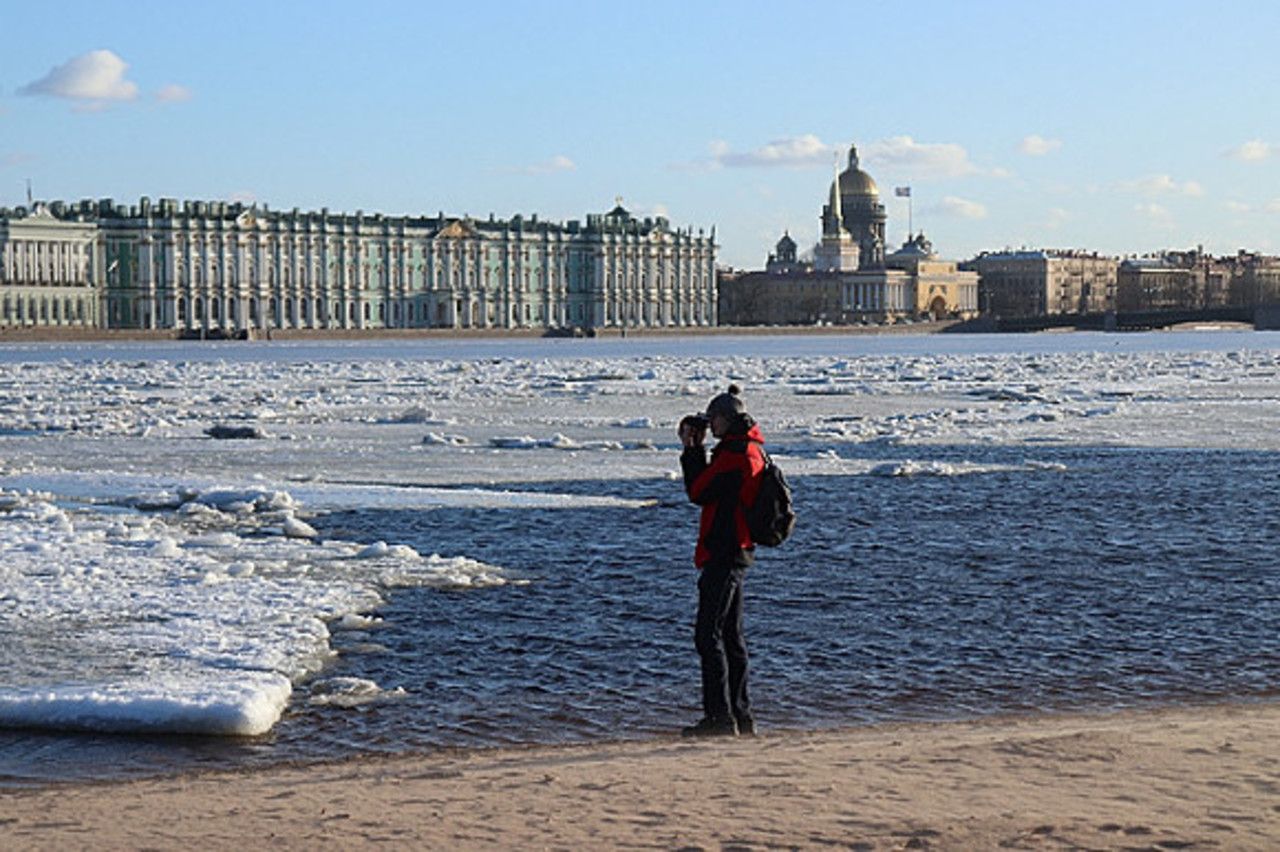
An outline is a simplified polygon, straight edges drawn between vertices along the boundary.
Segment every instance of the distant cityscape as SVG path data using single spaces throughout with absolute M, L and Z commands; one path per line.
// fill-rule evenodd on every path
M 891 252 L 885 247 L 886 215 L 875 180 L 861 169 L 856 147 L 850 147 L 846 169 L 835 173 L 820 213 L 821 238 L 804 253 L 789 232 L 783 234 L 759 271 L 717 268 L 715 228 L 673 228 L 666 217 L 637 218 L 619 202 L 608 212 L 562 223 L 518 216 L 505 220 L 449 216 L 396 217 L 323 211 L 276 211 L 237 203 L 143 199 L 131 207 L 104 200 L 37 202 L 16 209 L 0 208 L 0 328 L 132 329 L 205 337 L 268 335 L 275 330 L 532 328 L 550 333 L 592 334 L 604 329 L 734 326 L 872 325 L 924 320 L 1019 319 L 1132 312 L 1244 309 L 1280 304 L 1280 258 L 1242 250 L 1231 256 L 1214 256 L 1197 247 L 1122 258 L 1081 250 L 1043 248 L 985 251 L 967 261 L 942 259 L 922 231 Z
M 760 271 L 722 270 L 719 275 L 719 315 L 722 323 L 736 325 L 880 324 L 910 320 L 984 317 L 1008 319 L 1151 311 L 1193 311 L 1231 306 L 1247 308 L 1280 303 L 1280 258 L 1241 250 L 1232 256 L 1214 257 L 1200 248 L 1163 251 L 1151 256 L 1121 258 L 1089 251 L 1046 248 L 985 251 L 965 261 L 942 260 L 924 233 L 914 233 L 899 249 L 887 253 L 884 241 L 886 216 L 875 181 L 859 168 L 856 148 L 850 148 L 848 167 L 834 178 L 821 214 L 822 237 L 805 260 L 791 234 L 784 234 Z M 911 187 L 895 187 L 895 194 L 910 197 Z

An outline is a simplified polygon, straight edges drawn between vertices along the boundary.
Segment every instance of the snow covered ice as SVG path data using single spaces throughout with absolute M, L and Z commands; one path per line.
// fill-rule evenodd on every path
M 325 678 L 332 630 L 376 629 L 367 614 L 403 586 L 428 586 L 479 594 L 499 584 L 539 582 L 536 554 L 494 566 L 460 553 L 424 553 L 401 542 L 324 540 L 312 524 L 323 512 L 451 507 L 550 509 L 605 505 L 640 512 L 647 502 L 570 493 L 556 484 L 604 477 L 664 481 L 679 477 L 673 425 L 731 382 L 739 384 L 789 474 L 812 476 L 960 477 L 993 469 L 987 462 L 918 461 L 919 448 L 933 445 L 1022 447 L 1025 461 L 1004 470 L 1054 470 L 1037 448 L 1076 445 L 1280 449 L 1280 336 L 1268 333 L 1201 332 L 1130 335 L 1044 335 L 1032 337 L 814 337 L 688 338 L 612 341 L 377 342 L 308 344 L 15 345 L 0 347 L 0 681 L 0 726 L 257 735 L 272 728 L 291 699 L 339 709 L 398 696 L 360 679 Z M 891 461 L 867 461 L 850 451 L 868 443 L 887 448 Z M 238 427 L 255 438 L 211 438 L 214 426 Z

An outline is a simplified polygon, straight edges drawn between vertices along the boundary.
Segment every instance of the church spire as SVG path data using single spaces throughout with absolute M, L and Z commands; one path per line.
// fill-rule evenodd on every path
M 833 157 L 833 167 L 834 177 L 832 197 L 832 213 L 835 221 L 836 229 L 835 233 L 839 233 L 844 226 L 843 221 L 841 198 L 840 176 L 837 157 Z

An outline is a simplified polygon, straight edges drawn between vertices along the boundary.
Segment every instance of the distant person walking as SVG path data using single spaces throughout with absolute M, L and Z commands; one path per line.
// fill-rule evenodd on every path
M 744 510 L 754 502 L 765 466 L 762 431 L 746 411 L 737 385 L 730 385 L 727 391 L 712 398 L 703 416 L 690 416 L 681 421 L 678 433 L 683 445 L 681 460 L 686 491 L 690 501 L 702 507 L 694 561 L 699 570 L 699 601 L 695 631 L 695 645 L 701 660 L 703 719 L 681 730 L 684 737 L 753 735 L 755 731 L 748 690 L 748 654 L 743 629 L 743 590 L 745 571 L 754 562 L 754 549 Z M 704 442 L 707 428 L 718 441 L 708 457 Z

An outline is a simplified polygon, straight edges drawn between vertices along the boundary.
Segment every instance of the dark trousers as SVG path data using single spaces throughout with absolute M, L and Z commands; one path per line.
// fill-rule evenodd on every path
M 727 566 L 712 564 L 702 570 L 698 581 L 699 602 L 695 632 L 695 646 L 701 658 L 704 715 L 717 721 L 731 716 L 740 721 L 751 719 L 747 681 L 748 655 L 743 629 L 743 588 L 745 569 L 734 565 Z

